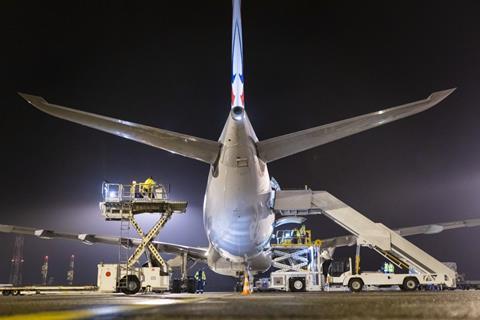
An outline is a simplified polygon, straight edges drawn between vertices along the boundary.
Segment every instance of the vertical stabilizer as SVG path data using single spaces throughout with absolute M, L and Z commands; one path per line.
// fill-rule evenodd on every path
M 231 108 L 238 107 L 244 108 L 244 88 L 243 65 L 243 48 L 241 16 L 241 0 L 232 0 L 233 6 L 232 31 L 232 72 L 231 83 L 232 85 Z

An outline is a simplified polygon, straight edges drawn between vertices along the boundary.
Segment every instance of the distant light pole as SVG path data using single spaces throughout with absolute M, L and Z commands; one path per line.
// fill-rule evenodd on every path
M 45 256 L 44 258 L 44 262 L 42 266 L 41 272 L 42 278 L 42 283 L 43 285 L 47 285 L 48 273 L 48 256 Z
M 75 255 L 72 254 L 70 258 L 69 270 L 67 272 L 67 280 L 69 285 L 73 285 L 74 277 L 74 269 L 75 259 Z
M 24 260 L 23 256 L 24 240 L 24 236 L 18 235 L 20 236 L 16 236 L 15 240 L 13 253 L 11 261 L 11 267 L 9 281 L 13 286 L 18 286 L 22 284 L 22 268 Z

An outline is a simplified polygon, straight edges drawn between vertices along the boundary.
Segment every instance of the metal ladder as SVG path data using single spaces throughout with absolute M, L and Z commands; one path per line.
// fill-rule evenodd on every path
M 131 273 L 131 267 L 128 263 L 131 253 L 130 240 L 130 225 L 131 219 L 125 217 L 120 220 L 120 238 L 121 240 L 119 245 L 118 258 L 117 283 L 117 288 L 124 289 L 128 288 L 128 280 Z M 123 273 L 125 276 L 125 281 L 123 282 L 121 281 Z M 131 218 L 134 215 L 130 214 Z

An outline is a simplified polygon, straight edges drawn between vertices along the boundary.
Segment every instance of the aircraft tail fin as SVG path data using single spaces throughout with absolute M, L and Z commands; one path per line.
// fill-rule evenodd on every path
M 434 106 L 440 102 L 453 92 L 456 88 L 445 90 L 432 93 L 428 98 L 414 102 L 383 110 L 324 125 L 276 137 L 258 142 L 257 146 L 260 158 L 266 162 L 270 162 L 291 155 L 343 138 L 375 127 L 407 117 L 426 110 Z
M 245 108 L 244 97 L 244 87 L 243 64 L 243 37 L 241 17 L 241 0 L 233 0 L 232 35 L 232 58 L 231 97 L 231 108 Z
M 148 126 L 95 114 L 69 108 L 49 103 L 41 97 L 22 93 L 18 94 L 32 105 L 38 109 L 53 116 L 106 132 L 131 140 L 135 141 L 201 161 L 211 164 L 215 163 L 220 151 L 220 143 L 218 142 Z

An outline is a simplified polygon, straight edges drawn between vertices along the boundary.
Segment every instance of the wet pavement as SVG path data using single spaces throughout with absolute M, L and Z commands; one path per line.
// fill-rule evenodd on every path
M 311 319 L 474 319 L 480 319 L 480 291 L 414 292 L 410 293 L 394 291 L 392 292 L 364 292 L 360 293 L 340 292 L 305 293 L 257 293 L 247 297 L 230 293 L 210 293 L 202 295 L 175 294 L 126 296 L 118 294 L 58 294 L 0 297 L 0 319 L 268 319 L 290 319 L 294 318 Z

